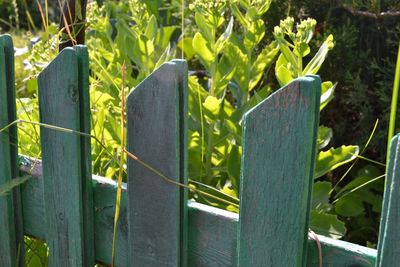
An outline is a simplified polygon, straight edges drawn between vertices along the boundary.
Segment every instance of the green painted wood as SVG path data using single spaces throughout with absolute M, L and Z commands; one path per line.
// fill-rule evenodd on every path
M 176 59 L 171 61 L 176 65 L 178 77 L 179 87 L 178 91 L 179 95 L 179 138 L 180 142 L 179 151 L 179 174 L 180 172 L 179 181 L 183 184 L 188 185 L 188 66 L 185 60 Z M 181 258 L 182 266 L 186 266 L 188 261 L 187 255 L 188 253 L 188 212 L 187 208 L 188 194 L 188 190 L 180 190 L 180 198 L 181 200 L 180 204 L 181 214 L 180 218 L 181 230 L 181 237 L 180 241 L 181 249 Z
M 248 112 L 244 117 L 243 153 L 242 162 L 240 215 L 238 237 L 238 260 L 237 265 L 242 267 L 251 266 L 257 267 L 276 266 L 302 266 L 305 260 L 308 228 L 308 221 L 315 155 L 315 143 L 319 117 L 320 81 L 318 76 L 297 79 L 275 93 Z
M 14 189 L 12 193 L 5 197 L 0 197 L 0 266 L 24 266 L 24 246 L 22 216 L 22 210 L 20 196 L 20 187 Z M 2 35 L 0 38 L 0 129 L 16 119 L 15 93 L 14 76 L 14 52 L 12 40 L 9 35 Z M 0 185 L 10 180 L 18 175 L 17 156 L 17 127 L 13 126 L 6 132 L 0 134 Z
M 186 168 L 184 162 L 186 146 L 183 139 L 185 123 L 180 119 L 184 106 L 181 93 L 183 81 L 186 66 L 170 62 L 164 64 L 143 81 L 127 98 L 127 149 L 169 178 L 181 183 L 185 181 Z M 128 199 L 129 213 L 128 218 L 129 224 L 129 265 L 141 267 L 150 266 L 186 266 L 184 254 L 185 248 L 185 227 L 183 223 L 185 219 L 185 195 L 182 188 L 176 185 L 165 181 L 159 176 L 132 159 L 128 159 Z
M 85 178 L 91 177 L 90 170 L 86 161 L 82 161 L 82 157 L 90 159 L 88 144 L 81 146 L 81 137 L 77 135 L 41 127 L 41 143 L 43 163 L 44 185 L 46 189 L 44 193 L 46 221 L 46 240 L 49 247 L 49 266 L 93 266 L 95 260 L 87 257 L 84 249 L 94 249 L 90 247 L 85 247 L 85 232 L 84 205 L 89 204 L 84 202 L 83 189 L 86 185 Z M 80 97 L 88 93 L 82 91 L 87 85 L 87 70 L 83 71 L 82 77 L 77 73 L 87 67 L 87 56 L 84 51 L 77 51 L 72 48 L 65 48 L 38 77 L 40 122 L 79 131 L 88 127 L 87 122 L 80 122 L 86 118 L 79 114 L 90 111 L 80 110 L 81 107 L 88 107 L 88 103 L 80 103 Z M 95 255 L 91 251 L 88 255 Z
M 92 266 L 95 258 L 94 247 L 94 220 L 93 199 L 92 184 L 91 180 L 92 172 L 91 149 L 91 138 L 87 136 L 80 136 L 81 150 L 82 181 L 82 192 L 83 218 L 84 240 L 85 262 L 85 266 Z M 89 58 L 87 48 L 84 46 L 79 45 L 74 47 L 77 56 L 78 64 L 78 78 L 80 121 L 80 131 L 86 133 L 91 133 L 91 127 L 90 123 L 91 117 L 89 87 Z
M 399 134 L 392 138 L 386 174 L 386 178 L 384 198 L 381 219 L 379 236 L 377 261 L 376 266 L 379 267 L 384 267 L 397 266 L 400 261 L 400 165 L 399 167 L 400 159 L 400 144 L 399 140 L 400 136 Z
M 236 244 L 237 240 L 238 214 L 233 213 L 190 201 L 188 207 L 189 234 L 188 251 L 188 266 L 195 267 L 199 266 L 216 267 L 229 267 L 234 265 L 237 253 Z M 95 212 L 95 243 L 96 261 L 107 265 L 111 263 L 111 253 L 116 190 L 116 183 L 112 180 L 93 175 L 94 208 Z M 20 168 L 24 171 L 29 173 L 33 176 L 23 187 L 22 191 L 24 223 L 26 234 L 39 238 L 44 240 L 47 230 L 44 214 L 43 187 L 43 181 L 40 161 L 24 160 L 25 164 Z M 356 266 L 361 267 L 374 266 L 376 257 L 376 250 L 364 247 L 346 242 L 325 237 L 319 235 L 324 261 L 324 267 Z M 123 184 L 121 207 L 121 213 L 118 227 L 116 265 L 118 267 L 127 267 L 129 251 L 128 246 L 128 229 L 126 201 L 127 203 L 126 184 Z M 318 266 L 318 252 L 314 240 L 308 240 L 308 248 L 307 267 L 313 267 Z

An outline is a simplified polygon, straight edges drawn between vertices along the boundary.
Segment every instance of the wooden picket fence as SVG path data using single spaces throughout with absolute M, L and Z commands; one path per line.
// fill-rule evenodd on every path
M 243 154 L 242 161 L 240 215 L 187 200 L 187 189 L 166 182 L 134 160 L 128 159 L 128 182 L 123 188 L 120 217 L 117 230 L 117 252 L 115 266 L 261 266 L 319 266 L 318 248 L 315 240 L 308 238 L 308 226 L 317 130 L 319 119 L 320 79 L 315 75 L 296 80 L 273 94 L 246 114 L 243 119 Z M 116 182 L 91 174 L 90 137 L 40 127 L 42 161 L 17 155 L 17 129 L 16 124 L 7 131 L 0 134 L 0 186 L 16 176 L 31 175 L 30 179 L 6 197 L 0 197 L 0 266 L 24 266 L 23 236 L 26 235 L 47 241 L 49 248 L 49 266 L 92 266 L 97 262 L 110 265 L 116 193 Z M 187 183 L 187 66 L 185 61 L 174 60 L 164 64 L 140 84 L 127 98 L 127 149 L 167 176 L 180 183 Z M 83 46 L 64 49 L 39 76 L 39 105 L 41 122 L 90 134 L 89 74 L 87 49 Z M 400 236 L 399 135 L 392 142 L 388 167 L 378 250 L 319 236 L 322 252 L 323 266 L 397 266 L 400 261 Z M 0 36 L 0 128 L 16 120 L 13 46 L 11 36 Z

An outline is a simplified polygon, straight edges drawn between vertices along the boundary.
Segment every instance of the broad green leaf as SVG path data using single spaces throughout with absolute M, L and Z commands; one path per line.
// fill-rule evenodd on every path
M 157 32 L 157 36 L 155 40 L 155 44 L 160 47 L 163 48 L 164 48 L 169 44 L 172 37 L 172 36 L 179 27 L 175 26 L 167 26 L 163 27 L 160 27 Z
M 250 6 L 249 8 L 248 6 L 246 17 L 247 17 L 251 18 L 249 19 L 255 21 L 258 17 L 258 10 L 256 6 Z
M 152 40 L 156 37 L 157 33 L 157 29 L 158 27 L 156 18 L 153 14 L 148 21 L 147 23 L 147 27 L 146 27 L 144 35 L 150 40 Z
M 203 175 L 202 170 L 203 166 L 202 157 L 202 151 L 204 144 L 202 143 L 202 139 L 199 133 L 200 132 L 195 131 L 193 132 L 189 130 L 189 137 L 188 156 L 190 160 L 189 161 L 189 177 L 200 177 Z
M 320 106 L 320 110 L 322 110 L 334 97 L 334 92 L 337 85 L 337 83 L 333 84 L 329 81 L 325 82 L 324 81 L 321 85 L 321 95 Z
M 318 153 L 316 161 L 315 171 L 314 178 L 318 178 L 335 169 L 342 165 L 343 165 L 357 158 L 359 151 L 359 146 L 342 146 L 337 148 L 332 148 L 327 151 L 322 151 Z
M 378 168 L 373 165 L 366 165 L 357 171 L 356 175 L 357 176 L 353 179 L 340 190 L 337 195 L 339 196 L 344 193 L 344 192 L 349 191 L 366 183 L 371 180 L 381 175 L 382 173 Z M 379 189 L 378 188 L 375 183 L 370 183 L 363 187 L 364 188 L 368 189 L 373 187 L 375 191 Z M 380 181 L 382 184 L 384 179 L 376 181 L 376 182 Z
M 237 47 L 230 44 L 229 43 L 219 62 L 217 67 L 217 71 L 214 78 L 215 82 L 214 94 L 218 96 L 223 92 L 228 84 L 232 79 L 235 73 L 236 68 L 237 64 L 236 56 L 237 56 L 239 52 Z
M 184 51 L 186 61 L 187 60 L 191 60 L 195 54 L 195 52 L 193 48 L 192 41 L 193 43 L 193 38 L 186 37 L 186 38 L 180 40 L 177 46 L 180 49 Z
M 289 83 L 294 79 L 295 79 L 295 76 L 293 76 L 292 72 L 288 69 L 289 65 L 285 57 L 284 57 L 282 53 L 278 58 L 278 59 L 275 66 L 275 71 L 276 77 L 281 87 Z
M 228 40 L 231 35 L 233 26 L 233 21 L 234 23 L 233 17 L 231 17 L 227 27 L 225 31 L 218 39 L 215 46 L 216 48 L 217 54 L 221 53 L 222 51 L 225 47 Z
M 322 65 L 322 64 L 326 58 L 329 51 L 330 50 L 334 47 L 333 36 L 331 35 L 330 34 L 321 46 L 319 50 L 316 54 L 310 61 L 304 69 L 303 71 L 303 75 L 316 74 Z
M 238 192 L 237 188 L 234 188 L 232 184 L 231 185 L 230 181 L 227 181 L 221 190 L 224 193 L 233 197 L 238 198 Z M 239 210 L 235 211 L 238 212 L 238 211 Z
M 240 90 L 245 94 L 247 94 L 249 81 L 250 77 L 249 76 L 250 73 L 246 67 L 238 67 L 240 68 L 236 68 L 235 74 L 233 78 L 233 79 L 239 87 Z M 228 54 L 232 57 L 231 60 L 236 62 L 237 66 L 247 66 L 248 64 L 248 58 L 247 56 L 236 44 L 230 43 L 225 52 L 226 53 L 230 53 Z
M 273 63 L 275 58 L 279 51 L 279 47 L 278 47 L 276 42 L 272 42 L 267 46 L 265 47 L 257 57 L 252 66 L 251 69 L 249 88 L 248 87 L 249 92 L 255 88 L 255 87 L 259 82 L 263 76 L 265 69 Z
M 208 96 L 204 102 L 203 104 L 204 110 L 204 112 L 209 118 L 215 120 L 218 115 L 220 111 L 221 105 L 221 100 L 220 100 L 213 96 Z
M 248 20 L 246 18 L 241 12 L 237 4 L 233 2 L 230 6 L 231 7 L 231 11 L 233 14 L 243 27 L 247 28 L 249 24 Z
M 140 37 L 135 40 L 137 41 L 133 43 L 133 48 L 132 46 L 131 53 L 132 59 L 135 63 L 143 68 L 147 67 L 149 69 L 153 69 L 154 67 L 154 63 L 148 58 L 151 58 L 154 52 L 154 45 L 152 41 L 148 39 L 145 35 L 141 35 Z
M 311 211 L 310 218 L 310 227 L 315 233 L 330 237 L 335 239 L 339 239 L 344 236 L 346 232 L 346 228 L 344 222 L 343 222 L 338 219 L 336 215 L 316 212 L 317 211 Z
M 263 38 L 265 34 L 265 28 L 264 21 L 261 19 L 251 22 L 245 33 L 244 40 L 243 42 L 245 47 L 247 51 L 251 51 L 260 43 Z
M 322 126 L 319 126 L 318 130 L 317 145 L 319 150 L 320 150 L 327 146 L 329 143 L 333 135 L 332 130 L 331 128 L 320 125 Z
M 211 33 L 213 32 L 212 27 L 207 21 L 207 19 L 199 12 L 195 12 L 195 20 L 196 24 L 199 28 L 200 32 L 203 36 L 203 37 L 207 42 L 211 44 L 215 42 L 214 38 L 215 38 L 213 34 Z
M 276 75 L 279 82 L 281 86 L 283 86 L 291 82 L 291 81 L 295 78 L 291 76 L 291 73 L 285 66 L 281 65 L 276 71 Z
M 262 5 L 258 9 L 258 16 L 261 16 L 268 11 L 272 2 L 272 0 L 264 0 Z
M 329 192 L 331 191 L 332 187 L 331 183 L 326 181 L 319 181 L 315 183 L 314 183 L 313 187 L 312 198 L 312 202 L 311 209 L 321 211 L 326 210 L 330 208 L 329 198 L 330 196 Z
M 338 215 L 348 217 L 354 217 L 360 215 L 364 212 L 364 208 L 362 195 L 360 195 L 357 191 L 355 192 L 347 195 L 340 198 L 335 204 L 335 210 Z
M 195 35 L 192 42 L 193 48 L 196 54 L 199 58 L 202 63 L 206 68 L 209 71 L 211 67 L 211 63 L 212 65 L 216 59 L 214 55 L 211 50 L 209 42 L 204 38 L 202 34 L 198 32 Z
M 160 18 L 159 13 L 159 9 L 161 6 L 161 1 L 159 0 L 146 0 L 145 3 L 148 10 L 149 11 L 153 14 L 159 19 Z
M 102 92 L 98 90 L 91 90 L 90 93 L 90 102 L 94 104 L 94 105 L 101 106 L 105 107 L 108 103 L 110 103 L 115 100 L 114 99 L 110 94 Z
M 240 171 L 242 152 L 242 147 L 237 145 L 232 145 L 230 150 L 229 151 L 227 166 L 227 168 L 228 174 L 232 183 L 235 187 L 235 188 L 239 188 L 240 180 Z

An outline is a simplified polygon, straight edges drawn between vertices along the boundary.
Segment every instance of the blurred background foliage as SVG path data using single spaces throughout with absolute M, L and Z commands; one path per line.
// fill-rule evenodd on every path
M 240 19 L 240 12 L 252 14 L 251 7 L 243 5 L 235 9 L 224 1 L 185 1 L 184 32 L 186 38 L 181 39 L 181 0 L 163 0 L 123 1 L 98 0 L 90 2 L 88 9 L 88 21 L 87 42 L 91 59 L 91 100 L 103 109 L 93 108 L 93 126 L 107 146 L 116 149 L 119 144 L 118 125 L 122 62 L 130 62 L 127 71 L 127 82 L 132 88 L 164 61 L 181 56 L 181 48 L 185 46 L 185 56 L 189 61 L 192 108 L 191 148 L 192 158 L 201 157 L 191 168 L 200 174 L 199 181 L 217 188 L 232 202 L 238 195 L 238 170 L 236 166 L 241 154 L 240 140 L 242 135 L 237 125 L 241 114 L 263 99 L 282 84 L 275 72 L 278 51 L 273 28 L 290 15 L 297 23 L 310 17 L 316 20 L 313 38 L 308 42 L 311 49 L 310 55 L 314 55 L 323 42 L 333 35 L 334 46 L 318 73 L 323 79 L 336 83 L 334 99 L 321 112 L 321 124 L 330 128 L 322 129 L 331 148 L 351 144 L 364 148 L 378 118 L 379 123 L 371 141 L 361 156 L 374 161 L 359 159 L 348 173 L 349 164 L 315 178 L 312 224 L 318 224 L 327 229 L 339 218 L 341 223 L 336 224 L 337 236 L 349 241 L 372 247 L 376 246 L 378 234 L 384 179 L 379 179 L 350 194 L 348 193 L 384 173 L 389 115 L 397 48 L 400 37 L 400 2 L 396 0 L 320 0 L 291 0 L 273 1 L 265 11 L 250 16 L 253 27 L 246 29 Z M 43 9 L 47 0 L 0 0 L 0 33 L 13 32 L 17 58 L 17 86 L 21 118 L 34 120 L 38 118 L 37 110 L 35 75 L 57 54 L 57 26 L 60 16 L 58 1 L 48 1 L 47 13 L 50 21 L 57 23 L 44 28 L 38 2 Z M 101 147 L 93 143 L 94 167 L 101 174 L 111 177 L 118 171 L 111 158 L 101 151 Z M 255 56 L 264 55 L 261 75 L 237 71 L 233 61 L 239 53 L 247 54 L 247 61 L 242 62 L 249 66 L 258 63 Z M 232 142 L 216 146 L 213 153 L 203 149 L 206 139 L 221 138 L 222 133 L 229 134 Z M 201 9 L 202 2 L 218 3 L 212 16 L 220 18 L 215 24 L 206 21 L 209 15 Z M 211 60 L 203 57 L 205 51 L 195 45 L 198 41 L 203 42 L 205 47 L 213 47 Z M 21 140 L 27 144 L 33 140 L 38 143 L 37 136 L 24 135 Z M 41 156 L 37 146 L 26 146 L 35 156 Z M 250 1 L 262 11 L 262 1 Z M 26 126 L 26 134 L 39 129 Z M 213 80 L 223 80 L 218 86 L 209 82 Z M 221 40 L 220 47 L 215 48 L 215 39 Z M 255 76 L 257 83 L 251 83 L 250 74 Z M 203 114 L 197 114 L 196 108 L 200 106 Z M 210 202 L 197 196 L 199 202 Z M 26 45 L 30 53 L 23 53 Z M 305 61 L 309 61 L 312 56 L 305 56 Z M 217 107 L 224 102 L 223 110 Z M 210 179 L 214 175 L 219 176 L 216 180 Z M 247 38 L 253 43 L 243 42 Z M 137 49 L 129 49 L 136 45 Z

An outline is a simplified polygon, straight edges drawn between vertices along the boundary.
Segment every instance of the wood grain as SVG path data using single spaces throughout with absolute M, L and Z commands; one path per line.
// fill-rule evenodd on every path
M 82 177 L 81 181 L 82 185 L 82 190 L 83 222 L 84 236 L 85 266 L 89 266 L 93 265 L 95 257 L 94 252 L 94 214 L 93 203 L 92 180 L 91 182 L 92 174 L 91 141 L 91 138 L 87 136 L 80 136 L 81 152 L 80 156 L 82 171 L 81 170 Z M 86 133 L 91 133 L 91 126 L 90 122 L 91 118 L 89 88 L 89 58 L 87 48 L 84 46 L 79 45 L 74 47 L 75 52 L 77 56 L 78 66 L 79 111 L 80 115 L 80 131 Z
M 182 184 L 188 185 L 188 66 L 185 60 L 176 59 L 171 61 L 176 66 L 178 76 L 179 112 L 179 116 L 178 120 L 179 126 L 179 175 L 179 182 Z M 188 190 L 181 188 L 180 193 L 180 204 L 181 214 L 180 218 L 181 230 L 181 238 L 180 242 L 181 248 L 181 266 L 186 266 L 188 261 L 187 254 L 188 256 L 188 211 L 187 207 L 188 195 Z
M 320 81 L 319 77 L 304 77 L 296 80 L 279 90 L 244 115 L 243 153 L 242 162 L 240 216 L 238 238 L 238 266 L 252 266 L 256 267 L 277 266 L 302 266 L 305 260 L 308 228 L 308 218 L 314 167 L 315 145 L 319 117 Z
M 180 68 L 175 63 L 170 62 L 164 64 L 137 86 L 127 99 L 127 144 L 128 150 L 175 182 L 184 182 L 185 172 L 183 163 L 185 146 L 182 139 L 183 135 L 180 118 L 181 114 L 180 107 L 181 96 L 179 91 L 183 84 L 179 80 L 184 74 L 179 74 Z M 132 159 L 128 159 L 128 201 L 129 211 L 128 215 L 129 229 L 129 265 L 141 267 L 150 266 L 186 266 L 184 259 L 185 244 L 184 240 L 184 206 L 186 202 L 181 187 L 165 181 L 159 176 Z
M 398 134 L 391 141 L 390 151 L 386 173 L 386 177 L 385 190 L 382 211 L 379 236 L 377 261 L 376 266 L 379 267 L 383 267 L 398 266 L 400 259 L 400 179 L 400 168 L 399 164 L 400 160 L 400 146 L 399 139 L 400 135 Z
M 16 187 L 12 193 L 5 197 L 0 197 L 0 266 L 24 266 L 24 244 L 22 210 L 20 196 L 20 188 Z M 14 77 L 14 50 L 12 40 L 9 35 L 0 35 L 0 128 L 16 120 L 15 90 Z M 18 176 L 17 155 L 17 127 L 13 126 L 6 131 L 0 134 L 0 185 Z
M 44 193 L 46 216 L 46 225 L 47 229 L 46 240 L 49 247 L 49 266 L 93 266 L 93 260 L 86 257 L 85 249 L 92 249 L 92 247 L 85 247 L 83 195 L 82 197 L 83 188 L 86 183 L 84 179 L 92 176 L 86 163 L 82 161 L 82 154 L 87 153 L 87 146 L 83 146 L 81 151 L 81 136 L 41 127 L 41 142 L 43 165 L 43 181 L 46 189 Z M 87 123 L 81 123 L 80 106 L 81 86 L 88 85 L 83 77 L 79 79 L 79 62 L 83 67 L 84 56 L 79 60 L 76 51 L 71 48 L 65 48 L 38 77 L 40 121 L 47 124 L 58 126 L 78 131 Z M 86 154 L 84 158 L 91 156 Z

